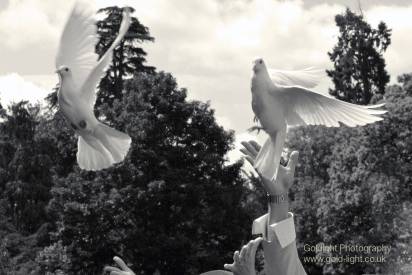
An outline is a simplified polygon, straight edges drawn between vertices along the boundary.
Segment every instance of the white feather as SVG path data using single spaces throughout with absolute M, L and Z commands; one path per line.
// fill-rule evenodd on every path
M 93 69 L 88 76 L 82 87 L 81 88 L 83 97 L 92 107 L 95 103 L 96 97 L 95 89 L 98 84 L 112 61 L 113 51 L 120 43 L 124 37 L 128 30 L 131 23 L 130 11 L 127 8 L 123 13 L 123 18 L 120 26 L 118 35 L 115 40 L 110 47 L 101 58 L 98 63 Z
M 60 40 L 57 57 L 56 58 L 56 69 L 62 66 L 66 66 L 70 68 L 78 93 L 80 89 L 90 73 L 97 64 L 98 56 L 95 52 L 95 46 L 98 40 L 96 23 L 95 18 L 95 12 L 90 5 L 82 1 L 77 1 L 74 6 L 65 26 Z
M 123 161 L 129 150 L 131 142 L 131 138 L 127 135 L 110 127 L 100 123 L 97 127 L 93 134 L 79 136 L 78 143 L 77 161 L 81 169 L 90 170 L 94 171 L 108 168 L 114 164 Z
M 268 72 L 271 79 L 276 86 L 288 87 L 291 86 L 300 86 L 308 88 L 312 88 L 316 86 L 324 76 L 324 71 L 311 67 L 300 70 L 282 70 L 268 69 Z
M 288 116 L 298 115 L 307 125 L 324 125 L 330 127 L 335 127 L 339 126 L 339 122 L 346 124 L 348 126 L 353 127 L 358 125 L 360 126 L 382 120 L 382 118 L 378 116 L 387 112 L 388 111 L 375 109 L 384 106 L 382 104 L 367 106 L 356 105 L 325 96 L 301 87 L 289 87 L 281 89 L 281 92 L 273 93 L 273 96 L 277 97 L 288 104 L 286 121 L 290 121 L 293 119 Z
M 98 139 L 91 135 L 85 135 L 83 136 L 79 136 L 78 140 L 78 144 L 77 161 L 80 168 L 86 170 L 91 171 L 95 171 L 107 168 L 111 166 L 114 162 L 113 158 L 112 158 L 110 153 L 103 145 Z

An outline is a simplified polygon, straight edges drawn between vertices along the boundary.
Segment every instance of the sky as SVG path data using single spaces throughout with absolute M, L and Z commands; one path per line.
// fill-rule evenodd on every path
M 348 7 L 357 12 L 362 11 L 367 21 L 374 27 L 382 20 L 392 29 L 392 44 L 384 55 L 392 83 L 396 81 L 397 74 L 412 72 L 412 59 L 409 52 L 412 47 L 412 1 L 404 0 L 210 0 L 123 0 L 95 0 L 96 8 L 112 5 L 128 5 L 135 8 L 134 16 L 149 29 L 155 43 L 145 43 L 141 46 L 148 52 L 147 63 L 161 70 L 172 73 L 180 87 L 188 88 L 188 98 L 209 102 L 215 111 L 218 123 L 228 129 L 235 130 L 237 146 L 240 141 L 253 138 L 246 130 L 253 125 L 253 115 L 250 104 L 251 99 L 250 84 L 252 61 L 257 57 L 263 57 L 269 67 L 280 69 L 297 69 L 314 66 L 320 69 L 327 69 L 332 66 L 326 53 L 332 49 L 337 40 L 338 31 L 333 18 Z M 26 100 L 39 103 L 57 83 L 57 77 L 54 73 L 54 62 L 60 34 L 74 1 L 69 0 L 0 0 L 0 101 L 4 106 L 13 101 Z M 317 91 L 325 94 L 331 84 L 326 74 Z M 236 158 L 240 155 L 233 151 L 229 157 Z M 261 135 L 257 139 L 261 141 L 266 137 Z

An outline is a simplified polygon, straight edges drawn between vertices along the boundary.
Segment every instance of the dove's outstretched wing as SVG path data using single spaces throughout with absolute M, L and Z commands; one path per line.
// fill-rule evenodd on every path
M 81 88 L 83 98 L 87 102 L 92 106 L 95 104 L 96 96 L 95 89 L 106 70 L 109 66 L 112 60 L 113 51 L 120 43 L 123 38 L 127 32 L 131 23 L 130 11 L 128 8 L 124 8 L 123 17 L 122 22 L 120 26 L 118 35 L 115 40 L 110 47 L 101 58 L 88 76 L 86 80 Z
M 307 88 L 312 88 L 316 86 L 325 75 L 323 70 L 318 69 L 311 67 L 306 69 L 298 70 L 282 70 L 268 69 L 268 72 L 271 79 L 276 86 L 286 87 L 295 86 L 301 86 Z
M 368 106 L 356 105 L 322 95 L 301 87 L 286 87 L 281 89 L 281 93 L 276 94 L 288 107 L 286 118 L 288 126 L 307 125 L 324 125 L 328 127 L 338 127 L 340 122 L 350 127 L 366 125 L 367 124 L 382 120 L 380 116 L 387 111 L 376 109 L 383 106 L 383 104 Z
M 73 77 L 73 81 L 78 89 L 75 90 L 80 92 L 80 88 L 83 84 L 90 73 L 97 64 L 98 56 L 95 52 L 95 46 L 98 40 L 96 23 L 95 18 L 95 12 L 91 6 L 82 1 L 77 1 L 74 6 L 65 26 L 61 37 L 56 60 L 56 69 L 62 66 L 67 66 L 71 71 Z

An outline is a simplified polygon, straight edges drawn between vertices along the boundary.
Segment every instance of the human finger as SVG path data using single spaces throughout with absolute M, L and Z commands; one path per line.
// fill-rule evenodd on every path
M 235 264 L 224 264 L 224 268 L 234 273 L 237 271 Z
M 262 237 L 259 237 L 252 241 L 252 242 L 250 250 L 250 255 L 253 257 L 255 257 L 257 249 L 259 246 L 259 245 L 263 239 Z
M 104 268 L 104 272 L 121 271 L 119 268 L 111 266 L 107 266 L 105 267 Z
M 249 151 L 251 157 L 255 158 L 257 156 L 258 152 L 255 147 L 250 143 L 253 141 L 248 141 L 250 142 L 242 142 L 241 144 L 245 147 L 247 151 Z
M 244 245 L 241 250 L 240 253 L 240 257 L 239 257 L 241 261 L 244 261 L 246 258 L 246 254 L 248 249 L 247 245 Z
M 246 157 L 250 157 L 252 158 L 254 157 L 252 153 L 247 149 L 246 148 L 242 148 L 240 149 L 241 153 L 243 153 Z
M 248 142 L 252 145 L 256 152 L 259 152 L 261 148 L 261 147 L 256 141 L 252 140 Z
M 245 158 L 250 164 L 250 165 L 254 166 L 254 159 L 249 156 L 246 156 Z
M 245 255 L 246 259 L 249 259 L 251 255 L 249 254 L 251 254 L 251 250 L 253 242 L 253 240 L 251 240 L 246 246 L 246 250 Z
M 129 269 L 128 267 L 123 260 L 119 257 L 115 256 L 113 259 L 120 267 L 123 271 L 124 270 L 128 271 Z
M 298 160 L 299 156 L 299 152 L 297 151 L 293 151 L 290 156 L 289 161 L 287 165 L 288 169 L 289 169 L 289 173 L 292 175 L 294 175 L 295 170 Z
M 239 251 L 235 251 L 233 257 L 234 263 L 238 263 L 240 259 L 239 258 Z

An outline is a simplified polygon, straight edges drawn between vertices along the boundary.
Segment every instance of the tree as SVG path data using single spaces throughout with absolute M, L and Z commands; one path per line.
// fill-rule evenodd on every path
M 225 155 L 232 147 L 233 133 L 224 131 L 215 121 L 214 113 L 207 104 L 196 101 L 186 101 L 186 90 L 178 88 L 171 74 L 162 73 L 140 74 L 125 82 L 125 93 L 122 100 L 114 100 L 113 107 L 106 110 L 116 128 L 125 131 L 132 136 L 133 142 L 129 155 L 123 164 L 107 170 L 96 173 L 75 170 L 65 178 L 60 178 L 52 191 L 53 196 L 48 209 L 58 219 L 57 238 L 62 240 L 72 258 L 70 271 L 76 273 L 96 274 L 116 253 L 134 264 L 133 269 L 144 274 L 152 274 L 157 270 L 162 274 L 194 274 L 221 267 L 225 261 L 229 261 L 235 248 L 249 239 L 249 225 L 253 217 L 243 209 L 247 192 L 245 181 L 241 176 L 241 162 L 230 165 L 225 164 Z
M 410 124 L 412 107 L 412 98 L 405 89 L 411 84 L 409 80 L 401 86 L 395 85 L 388 88 L 385 94 L 386 107 L 388 111 L 383 121 L 364 127 L 354 129 L 346 128 L 339 132 L 341 137 L 333 149 L 333 157 L 329 170 L 330 181 L 323 189 L 324 199 L 321 204 L 318 216 L 321 228 L 321 235 L 325 241 L 352 243 L 369 245 L 376 244 L 385 244 L 392 247 L 391 255 L 387 255 L 386 262 L 381 264 L 374 263 L 370 264 L 366 263 L 353 265 L 343 263 L 330 265 L 330 274 L 339 270 L 345 270 L 344 274 L 361 272 L 376 273 L 395 273 L 400 271 L 391 269 L 398 263 L 401 249 L 398 245 L 402 234 L 396 223 L 402 213 L 404 203 L 411 201 L 412 194 L 411 181 L 412 167 L 410 159 L 412 144 L 406 137 L 412 134 L 412 125 Z
M 6 114 L 6 112 L 2 105 L 1 104 L 0 102 L 0 119 L 4 118 L 5 114 Z M 0 100 L 1 102 L 1 97 Z
M 132 17 L 132 21 L 128 31 L 123 40 L 118 47 L 113 50 L 113 60 L 111 65 L 102 79 L 100 83 L 99 95 L 97 105 L 98 107 L 103 103 L 112 104 L 115 98 L 121 99 L 123 90 L 123 81 L 126 77 L 130 77 L 137 72 L 144 72 L 153 73 L 155 68 L 150 66 L 144 65 L 146 53 L 142 48 L 138 47 L 142 42 L 155 40 L 150 35 L 148 28 L 141 24 L 137 18 Z M 98 32 L 100 39 L 96 46 L 96 51 L 100 57 L 104 54 L 116 38 L 122 19 L 122 15 L 124 8 L 120 8 L 115 6 L 100 9 L 97 13 L 106 14 L 105 18 L 97 22 Z M 134 8 L 126 7 L 132 12 L 134 12 Z
M 26 101 L 11 105 L 10 114 L 6 114 L 4 120 L 0 125 L 0 129 L 3 141 L 0 145 L 0 150 L 3 154 L 2 155 L 0 171 L 3 175 L 1 180 L 5 199 L 8 199 L 7 215 L 12 218 L 12 223 L 19 232 L 26 234 L 35 232 L 46 220 L 46 214 L 44 208 L 49 199 L 49 190 L 51 186 L 51 176 L 48 170 L 52 162 L 48 155 L 47 148 L 47 144 L 42 144 L 42 140 L 35 140 L 35 132 L 39 117 L 39 107 L 28 105 Z
M 372 28 L 364 19 L 362 15 L 358 15 L 347 9 L 344 15 L 336 15 L 335 20 L 340 32 L 337 45 L 333 49 L 333 51 L 328 53 L 331 60 L 334 64 L 334 69 L 327 71 L 328 76 L 332 78 L 333 83 L 335 87 L 329 90 L 330 94 L 337 98 L 348 102 L 365 105 L 369 103 L 373 95 L 378 94 L 384 94 L 386 84 L 389 82 L 390 78 L 385 68 L 385 62 L 382 55 L 390 44 L 391 31 L 383 21 L 379 24 L 377 29 Z
M 43 246 L 48 244 L 49 240 L 48 232 L 50 229 L 45 208 L 50 198 L 49 190 L 52 184 L 52 177 L 50 171 L 52 164 L 48 148 L 49 142 L 36 136 L 41 115 L 39 106 L 33 106 L 24 101 L 22 102 L 14 103 L 9 107 L 7 112 L 2 108 L 0 126 L 0 251 L 0 269 L 2 274 L 26 274 L 35 269 L 36 265 L 35 261 L 36 253 L 41 250 Z
M 409 91 L 412 79 L 409 75 L 403 75 L 399 79 L 401 85 L 394 85 L 386 88 L 385 99 L 387 112 L 383 121 L 367 126 L 356 128 L 343 127 L 335 129 L 330 129 L 323 127 L 299 128 L 293 130 L 289 136 L 288 146 L 300 152 L 299 164 L 296 171 L 296 183 L 291 193 L 295 199 L 292 207 L 296 215 L 297 239 L 302 243 L 315 245 L 319 243 L 332 244 L 384 245 L 389 245 L 391 250 L 384 263 L 335 263 L 319 264 L 303 262 L 308 273 L 321 274 L 352 274 L 375 273 L 392 274 L 398 272 L 411 258 L 410 242 L 412 233 L 405 205 L 410 205 L 412 194 L 411 181 L 412 167 L 411 163 L 412 147 L 410 139 L 404 138 L 411 135 L 412 131 L 411 119 L 412 95 Z M 302 256 L 316 256 L 314 252 L 304 252 Z M 345 256 L 349 253 L 336 254 L 332 256 Z M 298 244 L 299 250 L 303 251 L 302 244 Z
M 291 205 L 292 211 L 296 217 L 295 222 L 297 234 L 297 247 L 305 269 L 308 274 L 322 274 L 322 264 L 303 261 L 304 257 L 310 257 L 314 256 L 313 252 L 305 251 L 304 244 L 315 245 L 323 241 L 322 237 L 319 233 L 320 226 L 318 215 L 321 199 L 322 201 L 322 190 L 329 181 L 329 176 L 328 171 L 332 157 L 333 159 L 332 151 L 339 135 L 339 129 L 335 128 L 327 128 L 323 126 L 315 126 L 311 127 L 299 127 L 291 130 L 285 145 L 291 150 L 295 150 L 299 151 L 299 159 L 295 173 L 295 182 L 290 191 L 292 201 Z

